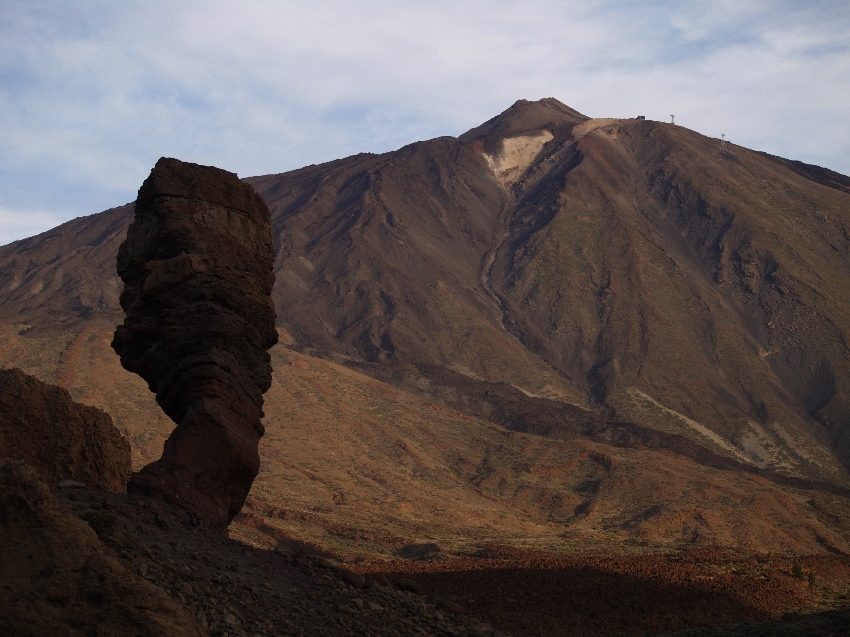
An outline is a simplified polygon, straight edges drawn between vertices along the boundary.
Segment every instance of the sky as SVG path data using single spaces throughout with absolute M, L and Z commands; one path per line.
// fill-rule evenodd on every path
M 385 152 L 419 140 L 458 135 L 500 113 L 517 100 L 554 97 L 590 117 L 645 117 L 675 123 L 740 145 L 850 174 L 850 3 L 846 0 L 627 1 L 259 0 L 121 0 L 0 0 L 0 245 L 42 232 L 64 221 L 128 203 L 161 155 L 224 168 L 244 176 L 278 173 L 363 152 Z

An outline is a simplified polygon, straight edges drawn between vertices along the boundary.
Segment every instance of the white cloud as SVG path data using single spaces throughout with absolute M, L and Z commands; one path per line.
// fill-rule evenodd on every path
M 845 35 L 850 31 L 850 8 L 843 2 L 584 2 L 433 1 L 420 3 L 379 0 L 357 2 L 325 1 L 91 2 L 71 4 L 5 0 L 0 11 L 0 206 L 65 210 L 65 218 L 130 201 L 155 160 L 163 154 L 222 167 L 245 175 L 277 172 L 362 151 L 385 151 L 418 139 L 460 133 L 492 117 L 518 99 L 552 96 L 591 116 L 643 114 L 660 120 L 676 112 L 677 122 L 713 136 L 724 132 L 736 143 L 850 172 L 850 53 Z

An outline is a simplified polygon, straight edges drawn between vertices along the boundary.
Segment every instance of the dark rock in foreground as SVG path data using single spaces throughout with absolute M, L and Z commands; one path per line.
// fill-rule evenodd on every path
M 75 403 L 64 388 L 44 383 L 18 369 L 0 370 L 0 456 L 24 461 L 36 470 L 45 481 L 54 485 L 64 480 L 73 480 L 89 487 L 118 492 L 125 491 L 131 469 L 130 446 L 114 425 L 110 416 L 98 408 Z
M 127 563 L 116 558 L 102 543 L 90 525 L 106 526 L 118 517 L 104 508 L 92 513 L 90 524 L 65 511 L 32 469 L 21 462 L 0 462 L 0 538 L 0 621 L 0 635 L 52 636 L 60 635 L 145 636 L 200 636 L 204 634 L 190 614 L 171 600 L 165 591 L 131 572 Z
M 274 246 L 268 208 L 255 192 L 230 172 L 162 157 L 138 192 L 133 222 L 118 253 L 117 268 L 125 287 L 120 300 L 128 318 L 116 330 L 113 346 L 125 368 L 144 377 L 166 414 L 178 425 L 166 443 L 162 458 L 131 477 L 130 488 L 156 492 L 180 501 L 217 528 L 225 528 L 241 508 L 259 468 L 258 442 L 264 431 L 261 423 L 263 394 L 271 384 L 271 365 L 267 350 L 277 342 L 272 301 Z

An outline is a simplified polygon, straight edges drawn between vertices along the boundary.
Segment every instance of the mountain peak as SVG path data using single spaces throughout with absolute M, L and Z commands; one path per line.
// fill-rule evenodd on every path
M 536 101 L 518 100 L 505 111 L 481 125 L 466 132 L 458 138 L 464 141 L 471 141 L 495 137 L 503 138 L 548 128 L 571 127 L 589 118 L 554 98 L 550 97 Z

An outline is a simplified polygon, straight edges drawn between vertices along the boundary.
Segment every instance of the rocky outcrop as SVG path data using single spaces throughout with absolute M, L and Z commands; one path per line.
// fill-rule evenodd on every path
M 37 470 L 41 477 L 51 485 L 64 480 L 73 480 L 89 487 L 118 492 L 125 492 L 131 469 L 129 444 L 114 425 L 110 416 L 99 409 L 74 402 L 68 392 L 63 388 L 45 383 L 17 369 L 0 370 L 0 457 L 22 460 Z
M 62 509 L 47 487 L 26 463 L 7 460 L 0 465 L 0 547 L 0 635 L 48 636 L 65 635 L 72 637 L 87 635 L 120 636 L 200 636 L 205 634 L 191 615 L 176 605 L 162 589 L 130 572 L 128 564 L 110 554 L 91 526 Z M 113 519 L 115 514 L 102 509 L 101 519 Z
M 277 342 L 272 301 L 274 246 L 268 208 L 255 192 L 230 172 L 162 157 L 138 192 L 133 222 L 118 253 L 117 268 L 125 287 L 120 299 L 127 318 L 116 330 L 113 346 L 125 368 L 144 377 L 166 414 L 177 424 L 160 459 L 132 477 L 130 488 L 156 492 L 181 501 L 217 528 L 224 528 L 241 508 L 259 468 L 258 442 L 264 431 L 262 423 L 263 394 L 271 384 L 271 365 L 267 350 Z

